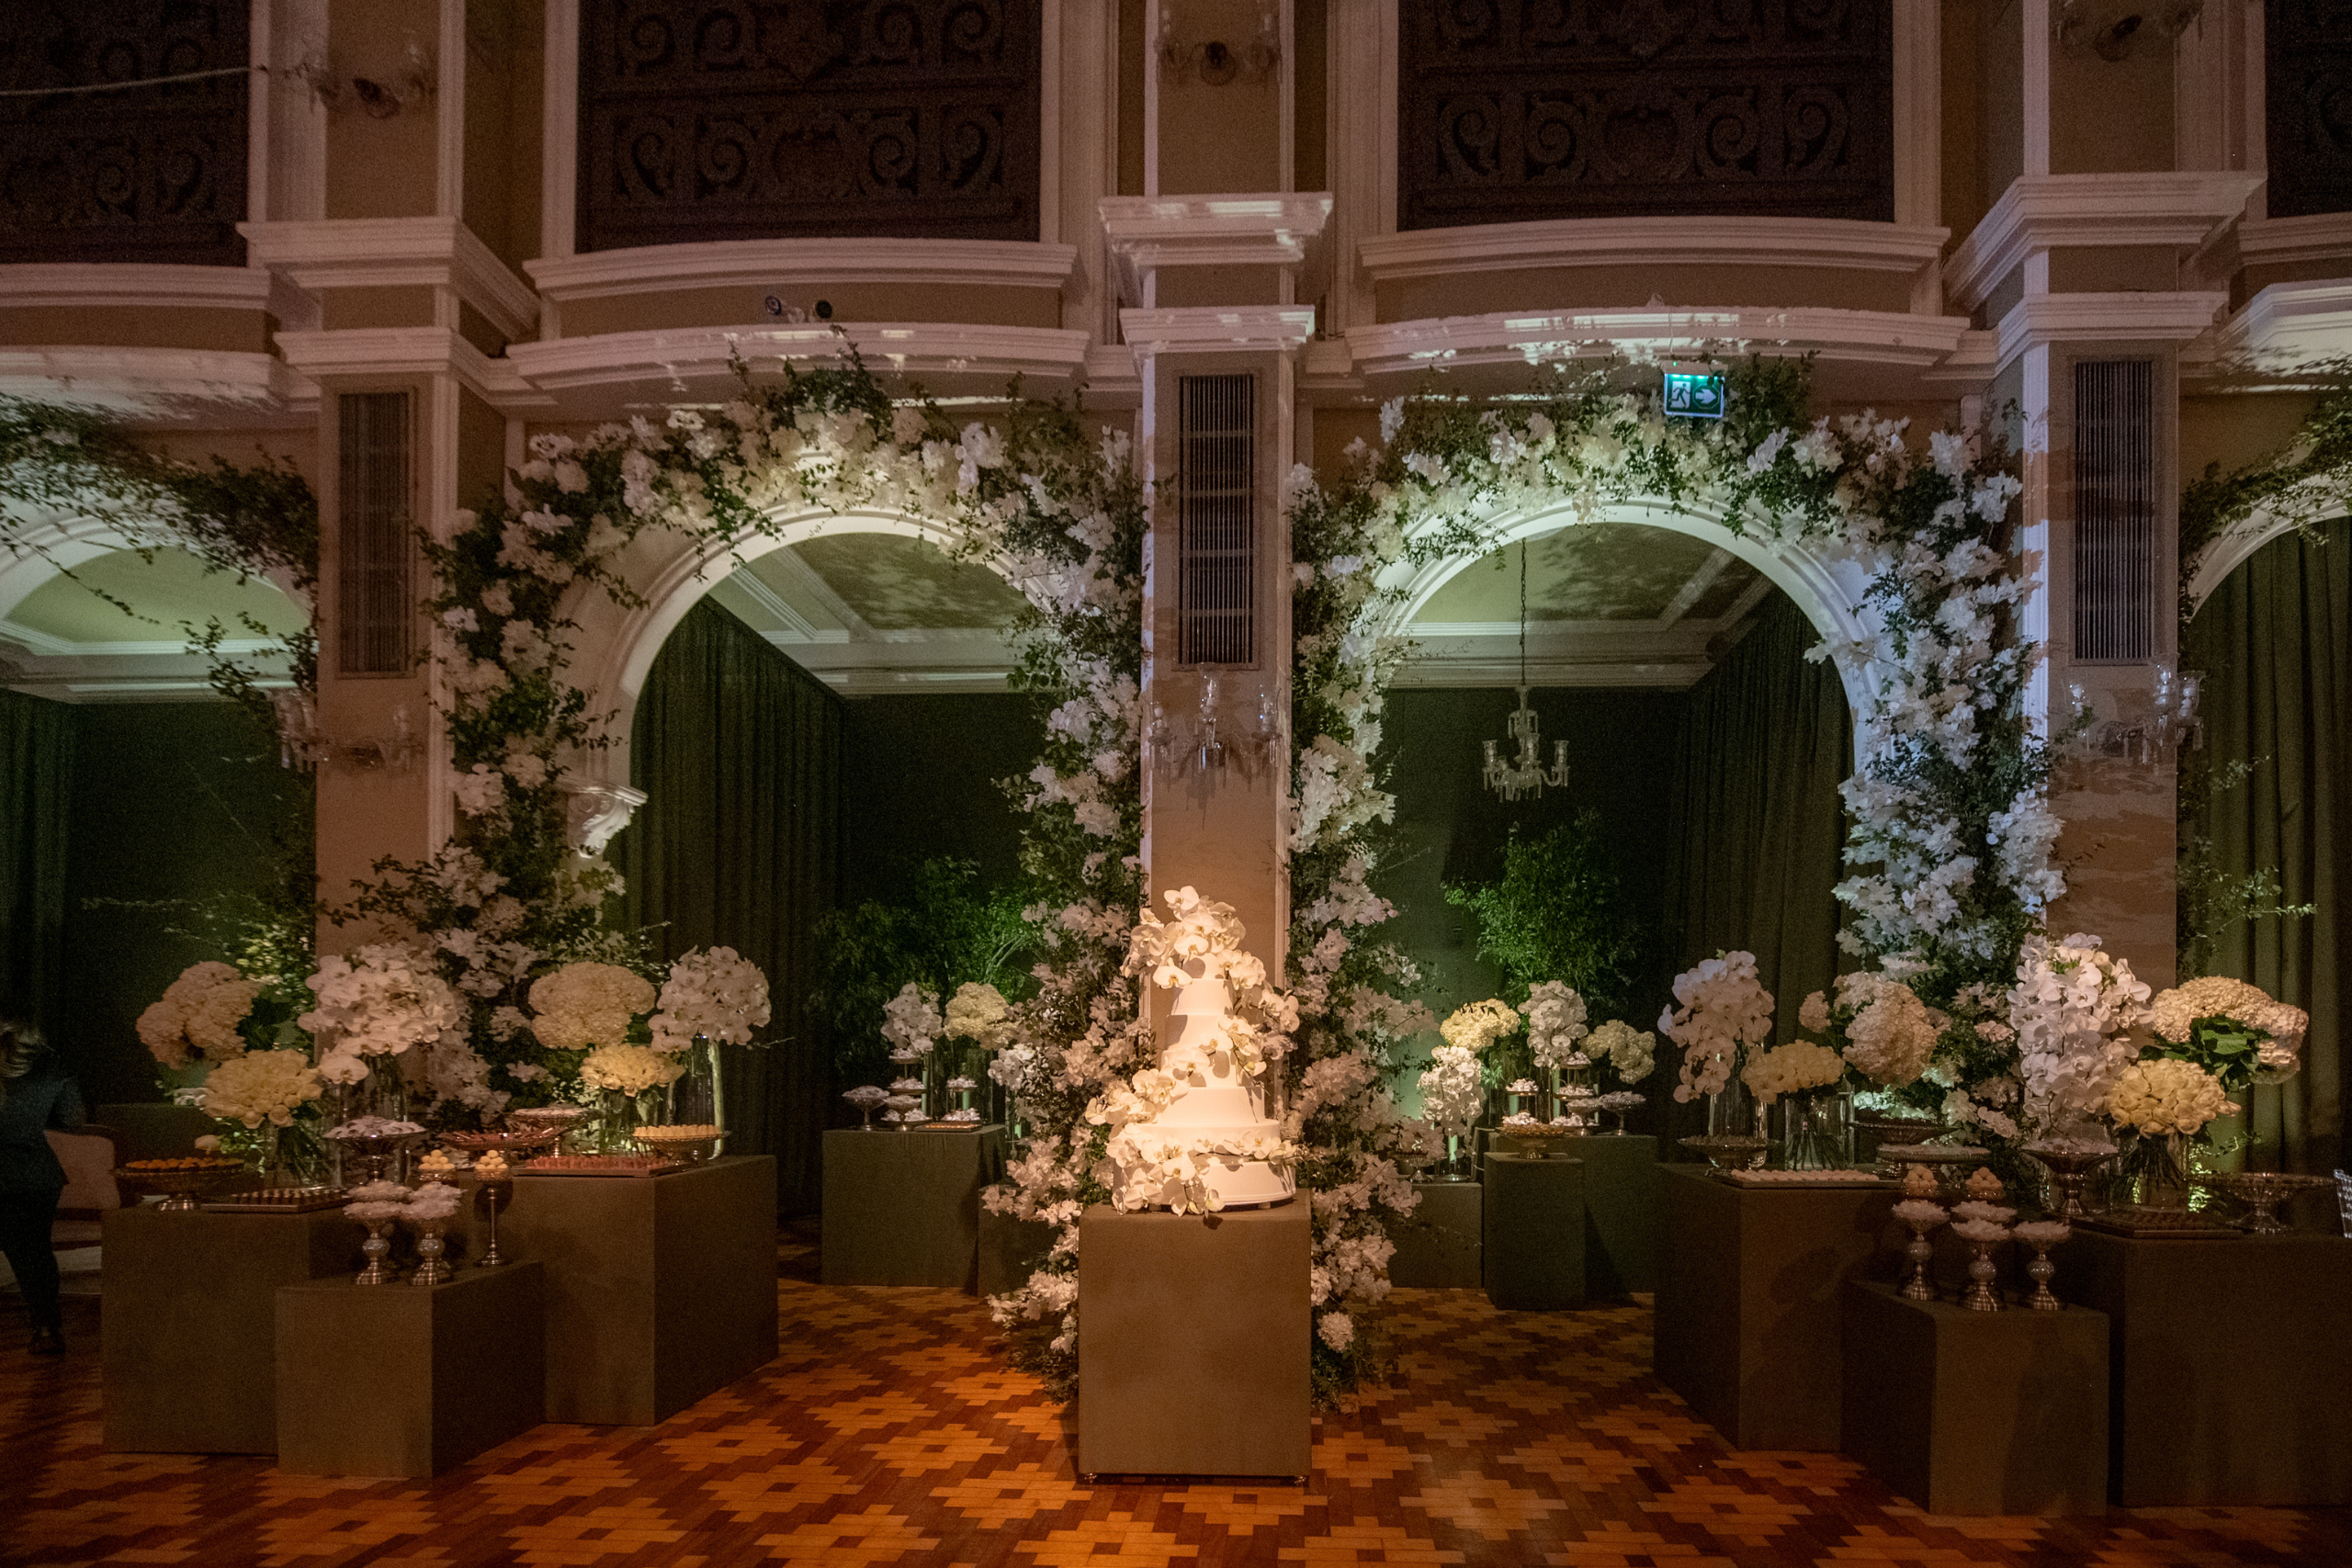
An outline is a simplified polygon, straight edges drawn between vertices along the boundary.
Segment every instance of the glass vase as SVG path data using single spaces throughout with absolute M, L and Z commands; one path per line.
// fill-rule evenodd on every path
M 1843 1098 L 1835 1094 L 1793 1094 L 1781 1097 L 1777 1107 L 1784 1169 L 1816 1171 L 1843 1168 Z
M 1444 1157 L 1442 1168 L 1442 1179 L 1450 1181 L 1467 1180 L 1467 1160 L 1464 1151 L 1464 1138 L 1463 1134 L 1449 1133 L 1444 1135 Z
M 2116 1194 L 2118 1201 L 2146 1209 L 2185 1212 L 2189 1208 L 2189 1193 L 2188 1137 L 2178 1134 L 2151 1134 L 2134 1132 L 2122 1140 L 2123 1149 L 2114 1166 Z
M 615 1154 L 636 1152 L 634 1139 L 637 1129 L 643 1122 L 639 1098 L 616 1089 L 606 1089 L 599 1093 L 595 1125 L 594 1146 L 597 1153 Z
M 1738 1076 L 1738 1063 L 1735 1060 L 1732 1076 L 1723 1089 L 1706 1097 L 1707 1130 L 1708 1136 L 1749 1136 L 1757 1132 L 1756 1106 L 1750 1092 Z

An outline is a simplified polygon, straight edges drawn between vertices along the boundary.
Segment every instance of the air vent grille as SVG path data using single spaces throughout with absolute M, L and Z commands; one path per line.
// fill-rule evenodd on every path
M 413 592 L 412 420 L 410 395 L 404 392 L 346 394 L 340 396 L 337 669 L 344 675 L 404 674 L 413 664 L 412 638 L 415 615 Z
M 1178 580 L 1182 662 L 1190 665 L 1248 665 L 1254 662 L 1256 550 L 1254 379 L 1247 374 L 1180 378 L 1181 501 Z
M 2074 480 L 2075 504 L 2074 657 L 2078 661 L 2144 661 L 2154 657 L 2158 540 L 2154 364 L 2145 360 L 2086 361 L 2075 365 Z

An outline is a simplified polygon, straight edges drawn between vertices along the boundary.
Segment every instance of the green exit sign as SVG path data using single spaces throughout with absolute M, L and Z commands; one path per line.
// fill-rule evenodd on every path
M 1668 370 L 1664 373 L 1664 411 L 1669 415 L 1720 419 L 1724 416 L 1727 395 L 1725 378 L 1722 373 L 1682 372 Z

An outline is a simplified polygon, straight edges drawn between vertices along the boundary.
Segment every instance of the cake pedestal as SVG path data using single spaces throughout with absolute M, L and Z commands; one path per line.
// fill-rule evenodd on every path
M 1077 1468 L 1083 1475 L 1306 1476 L 1311 1467 L 1309 1275 L 1312 1218 L 1306 1202 L 1183 1217 L 1163 1212 L 1122 1213 L 1102 1204 L 1082 1213 L 1079 1294 L 1080 1319 Z

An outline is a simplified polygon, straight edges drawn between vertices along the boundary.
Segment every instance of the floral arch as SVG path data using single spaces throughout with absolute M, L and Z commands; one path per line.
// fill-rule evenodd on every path
M 819 505 L 769 508 L 754 532 L 729 537 L 659 529 L 644 530 L 613 559 L 612 570 L 635 591 L 626 601 L 589 585 L 579 590 L 565 605 L 573 627 L 571 666 L 588 696 L 590 713 L 604 716 L 604 749 L 579 756 L 571 766 L 589 782 L 626 785 L 637 700 L 659 651 L 692 607 L 737 568 L 786 547 L 822 536 L 865 533 L 915 538 L 987 568 L 1019 586 L 1002 557 L 993 551 L 973 556 L 969 528 L 917 512 L 854 506 L 837 511 Z
M 1589 523 L 1611 523 L 1657 527 L 1700 539 L 1753 566 L 1793 601 L 1815 628 L 1834 645 L 1855 645 L 1871 634 L 1860 609 L 1868 597 L 1869 577 L 1855 560 L 1835 557 L 1808 536 L 1783 537 L 1766 529 L 1760 517 L 1736 530 L 1700 501 L 1638 496 L 1600 504 L 1565 497 L 1549 505 L 1479 518 L 1476 525 L 1485 551 Z M 1444 584 L 1483 558 L 1476 549 L 1462 547 L 1421 559 L 1408 555 L 1384 569 L 1376 582 L 1383 602 L 1376 623 L 1385 637 L 1410 637 L 1412 621 Z M 1848 661 L 1838 667 L 1850 708 L 1859 717 L 1868 712 L 1874 682 L 1869 664 Z

